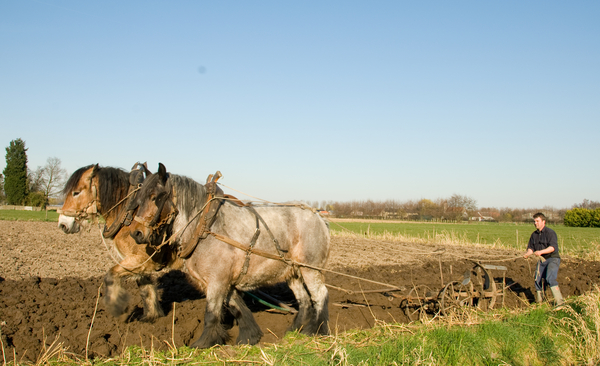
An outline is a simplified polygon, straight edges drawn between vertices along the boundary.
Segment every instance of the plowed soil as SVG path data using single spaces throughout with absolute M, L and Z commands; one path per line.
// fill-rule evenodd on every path
M 125 286 L 132 295 L 128 312 L 117 319 L 106 312 L 101 302 L 96 306 L 103 276 L 114 263 L 104 245 L 96 228 L 74 235 L 63 234 L 54 223 L 0 221 L 0 327 L 3 353 L 9 362 L 15 354 L 18 361 L 36 361 L 48 346 L 55 341 L 70 352 L 83 357 L 87 350 L 90 357 L 110 357 L 120 355 L 128 345 L 137 345 L 149 349 L 167 349 L 166 342 L 174 342 L 176 346 L 188 345 L 202 333 L 205 297 L 188 283 L 185 274 L 176 271 L 164 272 L 159 280 L 163 308 L 166 316 L 152 323 L 139 322 L 142 304 L 134 280 L 128 280 Z M 525 307 L 533 300 L 533 276 L 535 261 L 521 259 L 518 252 L 481 247 L 377 242 L 360 238 L 334 236 L 332 240 L 332 251 L 327 269 L 380 282 L 376 284 L 330 272 L 326 272 L 327 283 L 333 286 L 330 290 L 330 326 L 333 333 L 372 327 L 377 321 L 406 323 L 410 321 L 400 306 L 401 301 L 416 285 L 426 285 L 436 293 L 448 282 L 462 280 L 464 272 L 474 267 L 469 258 L 486 263 L 508 267 L 506 271 L 494 270 L 490 272 L 496 282 L 502 283 L 504 272 L 506 284 L 510 286 L 505 295 L 496 297 L 496 306 Z M 559 274 L 559 281 L 564 296 L 578 295 L 600 284 L 600 263 L 563 257 Z M 262 343 L 277 343 L 293 320 L 293 315 L 270 311 L 250 296 L 245 296 L 246 300 L 263 332 Z M 263 290 L 294 307 L 294 296 L 285 285 Z M 385 292 L 386 284 L 399 287 L 401 291 Z M 238 328 L 234 326 L 231 331 L 233 341 Z

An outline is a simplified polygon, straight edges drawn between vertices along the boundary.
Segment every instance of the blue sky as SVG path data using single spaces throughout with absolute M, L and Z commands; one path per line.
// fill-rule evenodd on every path
M 600 127 L 600 2 L 508 1 L 298 1 L 110 1 L 0 0 L 0 145 L 4 148 L 17 137 L 26 141 L 30 169 L 44 165 L 48 157 L 58 157 L 69 173 L 91 163 L 128 169 L 137 161 L 147 161 L 153 171 L 161 161 L 168 170 L 203 182 L 207 175 L 220 169 L 225 185 L 271 201 L 306 200 L 411 200 L 444 198 L 456 193 L 474 198 L 480 206 L 527 208 L 568 207 L 585 199 L 600 200 L 598 150 Z

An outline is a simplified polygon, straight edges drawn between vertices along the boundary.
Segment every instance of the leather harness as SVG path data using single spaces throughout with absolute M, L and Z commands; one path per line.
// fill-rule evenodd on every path
M 181 244 L 178 256 L 183 259 L 189 258 L 202 239 L 206 239 L 210 235 L 216 236 L 210 229 L 216 219 L 218 211 L 225 201 L 229 201 L 241 207 L 246 207 L 255 216 L 256 224 L 256 229 L 250 241 L 249 247 L 245 250 L 247 254 L 239 276 L 236 280 L 237 284 L 247 272 L 251 255 L 255 245 L 261 232 L 260 227 L 260 223 L 264 227 L 272 240 L 277 251 L 279 258 L 285 261 L 285 255 L 286 251 L 282 249 L 273 234 L 264 220 L 252 206 L 245 204 L 235 197 L 224 193 L 222 189 L 217 185 L 217 181 L 223 176 L 218 170 L 214 175 L 212 174 L 208 176 L 205 186 L 206 192 L 206 202 L 202 210 L 199 215 L 199 220 L 192 236 L 190 240 Z M 174 217 L 178 213 L 174 203 L 172 203 L 173 210 L 169 214 L 162 222 L 165 223 L 166 219 L 170 225 Z M 162 211 L 163 202 L 157 213 L 158 216 Z M 151 225 L 154 229 L 158 229 L 157 225 Z M 163 245 L 172 240 L 172 237 L 167 242 L 163 241 Z M 135 220 L 142 222 L 136 216 Z
M 195 229 L 191 240 L 183 244 L 179 252 L 179 256 L 184 259 L 188 258 L 193 252 L 200 241 L 208 236 L 208 231 L 216 219 L 216 215 L 224 200 L 225 195 L 221 188 L 217 186 L 217 180 L 223 176 L 218 170 L 214 175 L 209 175 L 205 184 L 206 194 L 206 202 L 200 215 L 198 223 Z
M 127 195 L 114 206 L 104 213 L 103 216 L 106 215 L 125 201 L 128 200 L 127 209 L 122 211 L 118 218 L 107 228 L 106 223 L 102 231 L 103 238 L 112 239 L 116 235 L 123 226 L 129 226 L 134 217 L 137 206 L 133 206 L 132 203 L 135 202 L 135 196 L 141 187 L 142 183 L 145 179 L 147 170 L 146 163 L 142 164 L 138 162 L 132 168 L 129 177 L 129 186 Z M 70 210 L 57 210 L 57 212 L 66 216 L 75 217 L 77 221 L 86 218 L 90 215 L 94 216 L 99 213 L 101 209 L 98 197 L 98 188 L 93 182 L 93 174 L 90 178 L 90 188 L 92 192 L 93 199 L 82 209 L 78 211 Z

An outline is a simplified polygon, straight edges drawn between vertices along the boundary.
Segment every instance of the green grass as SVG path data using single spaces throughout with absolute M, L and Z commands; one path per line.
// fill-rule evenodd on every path
M 47 218 L 46 215 L 46 211 L 31 211 L 9 210 L 0 210 L 0 220 L 19 221 L 43 221 L 58 222 L 59 214 L 55 211 L 47 211 Z
M 471 243 L 493 245 L 525 251 L 530 235 L 536 228 L 531 224 L 483 223 L 455 224 L 451 223 L 377 223 L 355 222 L 334 222 L 330 225 L 332 232 L 342 232 L 347 230 L 364 235 L 370 236 L 385 235 L 424 239 L 433 242 L 440 238 L 454 238 L 462 244 Z M 574 255 L 584 254 L 591 251 L 597 251 L 600 244 L 600 228 L 584 228 L 568 227 L 561 225 L 547 225 L 557 232 L 559 248 L 563 253 Z

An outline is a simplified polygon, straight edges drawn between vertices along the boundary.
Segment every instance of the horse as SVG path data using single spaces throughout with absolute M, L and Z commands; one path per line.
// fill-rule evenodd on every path
M 102 235 L 111 245 L 111 255 L 118 263 L 107 272 L 104 278 L 105 291 L 103 297 L 103 302 L 109 312 L 116 317 L 125 313 L 128 305 L 129 295 L 121 286 L 121 279 L 132 276 L 136 279 L 143 304 L 143 313 L 139 321 L 151 322 L 164 315 L 155 281 L 156 272 L 163 268 L 170 258 L 167 250 L 156 253 L 149 246 L 137 244 L 130 234 L 129 223 L 135 210 L 127 205 L 129 191 L 139 185 L 146 175 L 150 173 L 145 166 L 140 164 L 141 168 L 128 173 L 121 169 L 110 167 L 101 167 L 97 164 L 83 167 L 75 171 L 67 181 L 63 190 L 65 201 L 60 212 L 58 226 L 67 234 L 78 233 L 81 228 L 80 222 L 100 214 L 106 221 Z
M 329 334 L 328 292 L 320 268 L 324 267 L 329 256 L 330 242 L 329 226 L 325 219 L 309 208 L 296 205 L 282 206 L 247 206 L 221 195 L 213 196 L 216 180 L 203 185 L 187 177 L 168 173 L 160 162 L 158 172 L 147 177 L 136 198 L 138 208 L 131 232 L 137 243 L 154 246 L 172 245 L 184 261 L 183 270 L 193 282 L 205 293 L 207 301 L 202 335 L 190 346 L 197 348 L 208 348 L 218 344 L 226 344 L 230 337 L 223 323 L 224 309 L 233 315 L 239 327 L 237 343 L 256 344 L 263 335 L 251 312 L 244 303 L 241 292 L 286 282 L 294 294 L 298 303 L 298 311 L 288 331 L 299 331 L 305 334 Z M 233 245 L 250 242 L 249 251 Z M 214 220 L 203 220 L 202 215 L 213 215 Z M 214 201 L 217 209 L 210 208 Z M 263 256 L 256 253 L 268 253 Z

